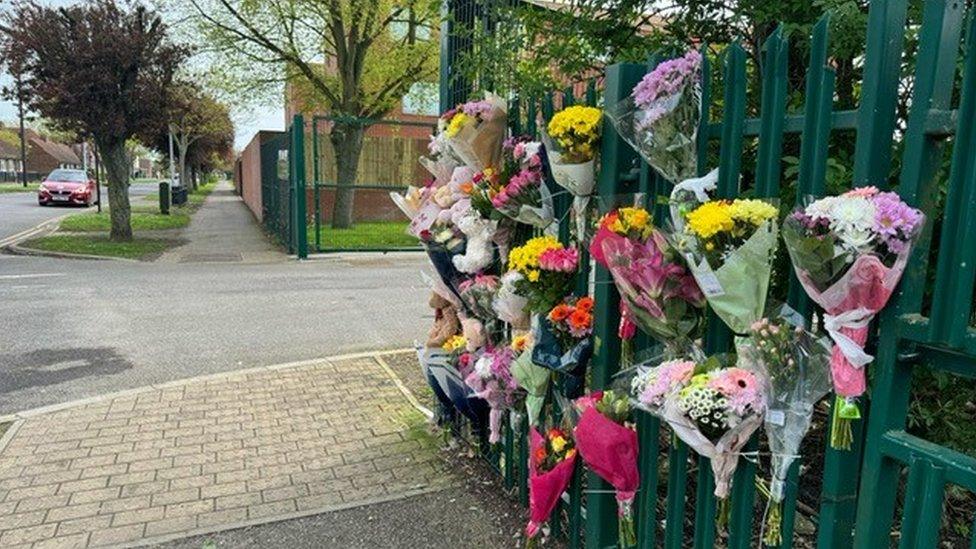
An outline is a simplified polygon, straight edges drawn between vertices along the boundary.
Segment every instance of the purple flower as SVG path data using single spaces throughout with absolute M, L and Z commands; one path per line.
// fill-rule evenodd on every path
M 492 106 L 490 102 L 482 100 L 483 101 L 475 101 L 466 103 L 461 106 L 461 110 L 466 114 L 473 117 L 479 117 L 488 113 L 491 111 Z
M 885 244 L 892 253 L 899 254 L 906 250 L 908 243 L 915 233 L 923 218 L 920 211 L 905 204 L 895 192 L 883 192 L 874 196 L 872 200 L 876 210 L 873 229 L 878 233 Z
M 696 83 L 700 77 L 701 55 L 697 50 L 689 50 L 684 56 L 660 63 L 652 72 L 648 73 L 634 89 L 632 93 L 636 106 L 640 108 L 648 108 L 653 103 L 665 97 L 674 95 L 683 89 L 686 85 Z

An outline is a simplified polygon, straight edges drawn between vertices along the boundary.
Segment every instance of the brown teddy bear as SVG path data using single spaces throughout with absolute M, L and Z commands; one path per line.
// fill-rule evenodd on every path
M 460 332 L 461 326 L 457 311 L 450 301 L 433 291 L 429 300 L 429 306 L 435 311 L 434 322 L 428 334 L 427 347 L 433 348 L 440 347 L 450 338 Z

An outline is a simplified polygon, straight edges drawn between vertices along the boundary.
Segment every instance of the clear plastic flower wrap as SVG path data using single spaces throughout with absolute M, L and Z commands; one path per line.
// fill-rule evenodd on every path
M 519 271 L 509 271 L 500 278 L 500 287 L 493 301 L 493 308 L 501 320 L 512 325 L 513 329 L 526 330 L 530 329 L 530 314 L 528 310 L 528 299 L 517 291 L 518 283 L 525 278 Z
M 475 362 L 473 369 L 464 379 L 465 383 L 473 390 L 475 396 L 487 402 L 489 407 L 489 442 L 496 445 L 501 439 L 501 420 L 504 412 L 513 408 L 516 404 L 519 388 L 512 377 L 511 366 L 516 357 L 515 351 L 509 345 L 505 345 L 486 350 Z
M 565 376 L 565 390 L 567 394 L 579 394 L 584 384 L 586 369 L 592 356 L 593 299 L 587 296 L 582 298 L 570 297 L 554 307 L 547 316 L 532 315 L 532 327 L 535 343 L 532 356 L 534 362 L 550 371 L 559 372 Z
M 535 364 L 532 359 L 533 349 L 533 344 L 529 343 L 516 350 L 519 354 L 512 364 L 511 369 L 512 375 L 519 387 L 526 392 L 525 403 L 529 424 L 534 426 L 539 424 L 541 412 L 544 404 L 549 384 L 551 371 Z M 517 342 L 513 341 L 513 349 Z
M 684 231 L 673 233 L 674 248 L 687 260 L 688 266 L 710 306 L 732 331 L 738 334 L 746 334 L 751 324 L 763 316 L 775 254 L 778 247 L 778 209 L 769 201 L 750 199 L 710 200 L 672 221 L 677 226 L 683 222 Z
M 501 152 L 501 144 L 507 130 L 507 109 L 504 99 L 488 92 L 483 100 L 465 103 L 443 114 L 441 118 L 446 138 L 455 155 L 468 166 L 478 171 L 490 166 L 498 166 Z
M 634 208 L 622 208 L 605 215 L 591 245 L 591 251 L 600 248 L 593 256 L 596 261 L 606 265 L 626 306 L 629 320 L 663 344 L 675 348 L 678 355 L 696 338 L 701 325 L 704 298 L 697 284 L 664 234 L 650 223 L 650 216 L 645 210 Z
M 677 436 L 699 455 L 709 459 L 715 481 L 714 495 L 719 499 L 724 510 L 716 516 L 720 524 L 724 522 L 733 475 L 737 466 L 740 452 L 754 432 L 762 424 L 765 411 L 765 395 L 761 373 L 736 366 L 717 367 L 721 362 L 711 357 L 703 363 L 696 365 L 695 373 L 688 382 L 679 385 L 670 391 L 663 404 L 663 417 Z
M 809 430 L 815 406 L 831 389 L 829 364 L 831 351 L 829 340 L 817 337 L 799 326 L 794 326 L 782 318 L 758 320 L 751 328 L 749 338 L 737 338 L 736 345 L 740 361 L 751 369 L 765 371 L 763 378 L 767 398 L 765 428 L 771 459 L 770 500 L 764 528 L 764 540 L 767 545 L 779 545 L 781 541 L 781 509 L 788 472 L 793 462 L 799 458 L 800 444 Z
M 701 113 L 701 54 L 695 50 L 689 50 L 684 56 L 661 63 L 641 80 L 629 96 L 606 111 L 607 116 L 621 137 L 633 147 L 646 162 L 670 182 L 676 183 L 695 176 L 697 165 L 696 139 Z
M 494 212 L 514 221 L 542 229 L 553 223 L 553 206 L 551 194 L 545 184 L 541 143 L 523 135 L 509 138 L 503 142 L 501 154 L 501 163 L 484 169 L 472 178 L 473 184 L 470 189 L 470 196 L 475 208 L 485 217 L 494 218 Z
M 471 368 L 475 355 L 469 353 L 432 348 L 418 347 L 418 357 L 427 378 L 435 392 L 450 404 L 450 408 L 461 413 L 479 430 L 486 428 L 488 421 L 488 404 L 482 399 L 477 397 L 474 392 L 464 381 L 464 375 Z
M 900 280 L 914 245 L 925 223 L 925 217 L 922 212 L 905 204 L 894 192 L 881 192 L 875 187 L 860 187 L 841 195 L 819 199 L 792 213 L 784 223 L 783 236 L 797 277 L 809 297 L 824 309 L 823 326 L 834 342 L 831 359 L 831 371 L 834 389 L 838 396 L 832 421 L 831 445 L 839 449 L 849 449 L 852 439 L 850 421 L 861 417 L 855 399 L 866 391 L 866 367 L 874 358 L 863 351 L 871 320 L 885 306 Z
M 690 381 L 696 370 L 707 358 L 703 351 L 695 344 L 690 344 L 683 353 L 675 354 L 676 348 L 661 346 L 652 348 L 638 355 L 638 363 L 620 371 L 614 377 L 614 389 L 629 395 L 631 404 L 634 408 L 663 418 L 663 407 L 667 397 L 673 392 L 679 390 Z

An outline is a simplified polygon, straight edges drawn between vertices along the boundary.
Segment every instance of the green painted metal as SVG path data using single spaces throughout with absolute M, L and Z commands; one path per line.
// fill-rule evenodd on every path
M 783 35 L 782 24 L 767 39 L 763 46 L 765 53 L 764 57 L 761 108 L 761 124 L 756 176 L 756 195 L 769 197 L 778 195 L 782 166 L 783 127 L 785 123 L 788 77 L 788 64 L 789 42 Z
M 657 514 L 656 510 L 657 500 L 660 453 L 659 440 L 661 428 L 661 423 L 659 419 L 649 414 L 639 413 L 636 419 L 639 441 L 640 441 L 639 468 L 641 472 L 641 482 L 636 503 L 636 521 L 638 540 L 637 549 L 651 549 L 655 547 L 657 542 Z
M 322 250 L 321 241 L 321 211 L 320 188 L 317 183 L 320 181 L 319 156 L 319 138 L 318 129 L 319 117 L 312 117 L 312 147 L 313 173 L 312 181 L 313 187 L 314 203 L 315 251 Z
M 292 196 L 292 241 L 294 245 L 294 251 L 299 259 L 305 259 L 308 255 L 307 228 L 305 154 L 304 138 L 305 130 L 303 115 L 296 114 L 293 118 L 290 130 L 291 136 L 291 149 L 289 157 L 290 165 Z

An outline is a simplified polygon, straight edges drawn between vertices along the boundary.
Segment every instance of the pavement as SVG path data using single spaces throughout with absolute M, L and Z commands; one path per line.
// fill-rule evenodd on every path
M 164 254 L 156 261 L 162 263 L 213 262 L 260 263 L 287 260 L 281 250 L 270 242 L 241 199 L 236 195 L 230 182 L 220 182 L 208 197 L 204 207 L 195 214 L 189 226 L 178 235 L 188 243 Z
M 306 364 L 260 368 L 166 384 L 20 414 L 0 445 L 0 547 L 82 547 L 150 545 L 189 536 L 393 501 L 449 488 L 455 484 L 425 427 L 425 418 L 412 404 L 380 354 L 316 360 Z M 391 530 L 386 546 L 409 547 Z M 418 521 L 424 517 L 425 497 L 412 506 Z

